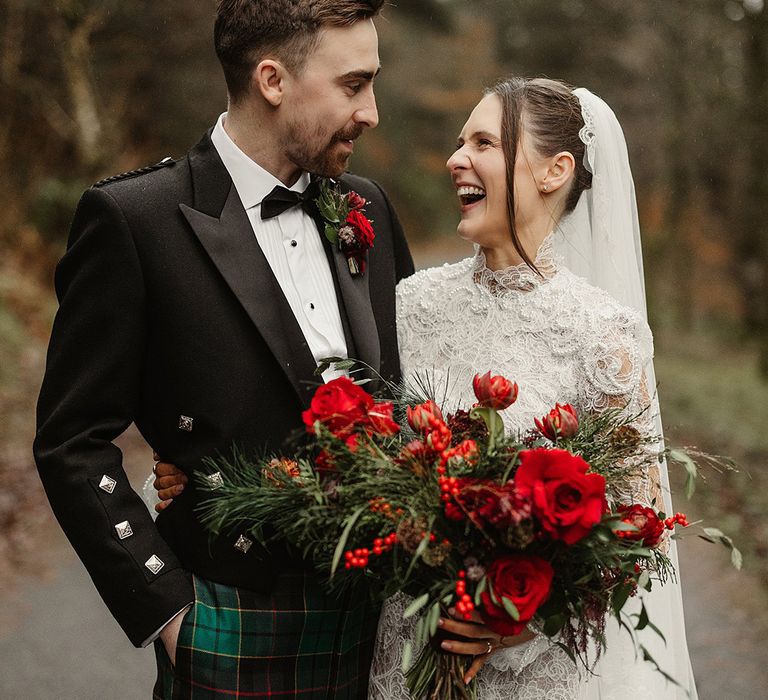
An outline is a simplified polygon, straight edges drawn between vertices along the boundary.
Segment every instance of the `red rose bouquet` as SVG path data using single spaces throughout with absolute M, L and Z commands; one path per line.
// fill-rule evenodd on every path
M 650 624 L 644 607 L 639 616 L 623 613 L 624 604 L 639 589 L 664 584 L 674 573 L 664 543 L 676 526 L 689 527 L 684 515 L 659 513 L 657 504 L 618 503 L 636 471 L 655 465 L 662 449 L 656 436 L 642 436 L 619 409 L 582 417 L 569 405 L 556 405 L 522 440 L 505 434 L 499 411 L 510 410 L 518 396 L 518 385 L 489 373 L 474 377 L 476 406 L 447 416 L 435 402 L 402 390 L 393 402 L 379 402 L 348 378 L 337 379 L 319 388 L 303 417 L 310 443 L 288 459 L 271 458 L 254 465 L 240 457 L 229 463 L 209 462 L 222 478 L 200 480 L 213 490 L 201 513 L 208 527 L 218 534 L 267 540 L 280 538 L 311 561 L 332 589 L 364 584 L 379 601 L 402 591 L 414 598 L 404 615 L 418 617 L 415 637 L 403 656 L 412 697 L 474 698 L 474 685 L 463 685 L 467 658 L 438 652 L 425 641 L 436 634 L 439 619 L 453 606 L 457 616 L 470 621 L 477 614 L 499 636 L 518 635 L 529 626 L 563 648 L 575 661 L 590 665 L 601 648 L 606 617 L 613 613 L 629 631 Z M 705 537 L 733 545 L 721 532 L 705 528 Z M 694 462 L 683 459 L 692 472 Z

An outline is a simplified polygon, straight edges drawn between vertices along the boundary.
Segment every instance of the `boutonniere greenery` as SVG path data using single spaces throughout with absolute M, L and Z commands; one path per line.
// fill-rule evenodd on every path
M 364 210 L 367 200 L 355 192 L 340 193 L 328 177 L 320 180 L 320 195 L 314 201 L 325 223 L 324 231 L 326 238 L 346 256 L 350 273 L 354 276 L 364 273 L 367 251 L 373 247 L 375 235 L 371 221 L 365 215 Z

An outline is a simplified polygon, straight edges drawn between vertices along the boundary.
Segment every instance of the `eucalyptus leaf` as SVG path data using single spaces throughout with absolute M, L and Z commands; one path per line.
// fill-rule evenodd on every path
M 636 628 L 638 631 L 644 629 L 648 625 L 649 621 L 649 617 L 646 608 L 644 604 L 642 604 L 640 614 L 639 612 Z
M 346 525 L 338 542 L 333 557 L 330 576 L 333 578 L 344 551 L 351 531 L 360 516 L 368 507 L 367 505 L 360 506 L 348 519 Z
M 516 621 L 520 621 L 520 614 L 517 608 L 513 602 L 508 598 L 502 595 L 501 600 L 504 608 L 509 615 Z
M 403 650 L 401 669 L 403 673 L 406 673 L 410 667 L 413 655 L 413 646 L 410 640 L 405 643 Z
M 421 610 L 429 601 L 430 597 L 429 593 L 425 593 L 417 598 L 409 604 L 403 614 L 403 618 L 407 619 L 411 617 Z
M 696 463 L 688 454 L 681 450 L 672 449 L 668 452 L 671 459 L 683 465 L 687 473 L 685 489 L 686 496 L 689 500 L 693 495 L 695 491 L 695 481 L 698 475 L 698 469 Z

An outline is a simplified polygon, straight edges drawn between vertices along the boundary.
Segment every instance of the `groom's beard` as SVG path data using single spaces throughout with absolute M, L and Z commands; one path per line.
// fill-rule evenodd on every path
M 284 146 L 288 158 L 298 167 L 304 171 L 324 177 L 337 178 L 346 171 L 351 154 L 338 145 L 343 141 L 354 141 L 361 136 L 365 127 L 358 125 L 337 131 L 319 150 L 317 144 L 323 142 L 323 135 L 319 127 L 315 134 L 310 134 L 305 125 L 295 123 L 289 126 L 286 142 Z

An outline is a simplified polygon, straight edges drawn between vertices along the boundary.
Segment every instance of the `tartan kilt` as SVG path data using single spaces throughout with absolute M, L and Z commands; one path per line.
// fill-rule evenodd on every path
M 154 700 L 254 698 L 272 698 L 306 700 L 363 700 L 366 696 L 379 610 L 363 590 L 336 596 L 329 595 L 311 574 L 297 573 L 280 576 L 273 592 L 265 594 L 219 584 L 194 576 L 195 602 L 185 616 L 180 630 L 174 668 L 160 639 L 155 642 L 158 676 L 153 695 Z

